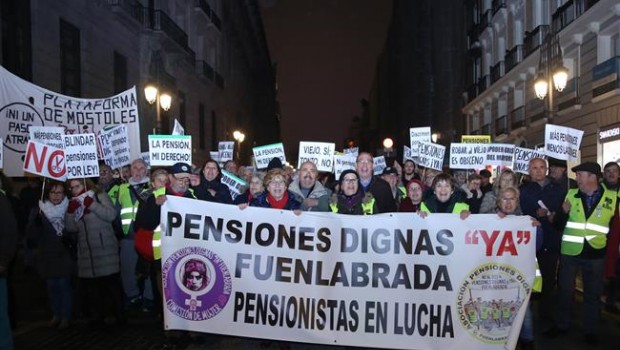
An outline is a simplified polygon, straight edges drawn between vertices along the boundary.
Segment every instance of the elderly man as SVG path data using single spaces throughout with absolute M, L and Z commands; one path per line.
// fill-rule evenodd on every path
M 547 176 L 547 163 L 545 159 L 539 158 L 532 158 L 529 163 L 529 173 L 531 181 L 523 183 L 520 188 L 520 206 L 523 214 L 531 216 L 540 222 L 543 236 L 542 248 L 538 251 L 537 256 L 543 281 L 539 311 L 539 319 L 551 321 L 555 303 L 555 295 L 557 267 L 560 249 L 560 238 L 559 227 L 554 223 L 555 213 L 560 211 L 564 197 L 564 193 L 561 187 Z
M 298 201 L 302 203 L 300 208 L 304 211 L 317 211 L 326 212 L 330 211 L 329 204 L 329 199 L 331 195 L 331 191 L 325 188 L 321 183 L 316 181 L 317 179 L 318 171 L 316 165 L 312 162 L 308 161 L 301 164 L 298 173 L 298 178 L 291 183 L 288 188 L 295 196 Z
M 356 160 L 356 172 L 358 173 L 362 187 L 365 193 L 370 192 L 375 199 L 377 207 L 378 213 L 395 212 L 397 211 L 396 203 L 392 194 L 389 184 L 380 178 L 373 175 L 373 158 L 371 154 L 366 152 L 360 152 Z
M 593 162 L 585 162 L 571 169 L 576 173 L 577 189 L 569 189 L 562 207 L 563 212 L 569 216 L 562 236 L 559 280 L 558 317 L 556 321 L 556 327 L 546 333 L 551 336 L 567 332 L 570 325 L 573 296 L 578 269 L 582 268 L 583 288 L 583 328 L 586 343 L 595 347 L 598 343 L 597 331 L 600 312 L 600 303 L 603 287 L 603 280 L 604 260 L 609 229 L 612 220 L 618 209 L 618 196 L 616 192 L 604 189 L 598 181 L 602 175 L 600 165 Z

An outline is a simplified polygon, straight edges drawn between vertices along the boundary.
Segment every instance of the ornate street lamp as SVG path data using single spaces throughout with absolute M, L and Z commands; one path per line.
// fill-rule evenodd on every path
M 237 130 L 236 129 L 233 133 L 233 137 L 237 143 L 237 155 L 236 157 L 239 161 L 240 159 L 240 150 L 241 144 L 244 140 L 245 138 L 245 134 Z
M 152 85 L 147 85 L 144 89 L 145 97 L 148 103 L 151 104 L 156 103 L 156 123 L 155 134 L 160 134 L 162 130 L 161 112 L 160 108 L 164 110 L 164 111 L 168 111 L 171 107 L 172 102 L 172 98 L 169 94 L 165 93 L 161 93 L 156 86 Z
M 564 90 L 567 84 L 568 76 L 568 70 L 564 65 L 558 34 L 550 34 L 546 35 L 540 47 L 540 53 L 537 78 L 534 83 L 535 92 L 537 97 L 542 100 L 549 96 L 549 110 L 553 112 L 553 95 L 552 82 L 556 91 L 560 92 Z

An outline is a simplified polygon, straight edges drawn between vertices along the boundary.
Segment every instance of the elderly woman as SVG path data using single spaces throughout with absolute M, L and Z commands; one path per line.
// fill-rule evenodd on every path
M 460 192 L 455 192 L 456 187 L 455 179 L 450 175 L 446 173 L 439 173 L 434 179 L 432 185 L 433 194 L 427 198 L 423 200 L 419 213 L 423 218 L 429 213 L 458 213 L 462 219 L 467 218 L 470 214 L 468 205 L 460 198 L 461 196 Z
M 270 170 L 269 170 L 265 176 L 263 183 L 266 190 L 256 196 L 249 204 L 250 206 L 288 210 L 300 211 L 301 203 L 295 199 L 295 196 L 287 188 L 287 176 L 284 170 L 279 168 L 275 168 Z M 238 206 L 243 209 L 248 205 L 242 203 Z
M 123 299 L 123 292 L 120 275 L 119 243 L 114 233 L 112 223 L 118 214 L 108 194 L 102 191 L 89 179 L 70 179 L 68 185 L 72 198 L 69 203 L 65 223 L 68 230 L 78 232 L 77 256 L 78 276 L 84 288 L 84 295 L 88 300 L 95 317 L 94 323 L 102 324 L 107 306 L 113 311 L 118 324 L 125 323 Z
M 341 173 L 339 180 L 339 189 L 338 193 L 332 195 L 330 206 L 332 212 L 343 214 L 356 215 L 371 215 L 378 212 L 375 200 L 370 192 L 364 194 L 357 171 L 352 170 L 346 170 Z
M 496 205 L 498 194 L 500 190 L 505 188 L 518 186 L 518 182 L 516 173 L 509 169 L 504 169 L 501 173 L 498 180 L 494 183 L 492 191 L 486 192 L 483 198 L 479 213 L 483 214 L 486 213 L 494 213 L 496 210 Z M 522 214 L 520 208 L 517 208 L 516 214 L 518 215 Z
M 53 315 L 50 326 L 56 327 L 60 330 L 67 328 L 71 318 L 73 302 L 73 295 L 71 283 L 71 276 L 74 269 L 74 264 L 70 248 L 63 242 L 69 242 L 70 236 L 65 229 L 65 216 L 69 203 L 67 192 L 64 182 L 50 181 L 45 188 L 43 195 L 43 199 L 39 202 L 39 206 L 31 211 L 27 228 L 27 235 L 29 240 L 36 243 L 37 248 L 36 265 L 40 276 L 46 280 L 49 300 Z
M 399 212 L 416 212 L 420 210 L 420 206 L 423 198 L 423 194 L 425 190 L 425 187 L 421 180 L 413 179 L 408 182 L 406 187 L 407 193 L 407 197 L 402 200 L 399 206 Z
M 257 173 L 252 174 L 249 182 L 249 186 L 247 190 L 243 193 L 235 198 L 234 204 L 240 204 L 245 203 L 249 204 L 253 199 L 265 190 L 263 183 L 265 174 L 260 172 L 255 172 Z

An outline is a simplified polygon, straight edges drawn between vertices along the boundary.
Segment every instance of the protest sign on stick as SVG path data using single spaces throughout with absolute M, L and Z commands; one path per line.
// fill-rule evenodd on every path
M 31 140 L 27 145 L 25 157 L 23 165 L 23 171 L 60 181 L 65 181 L 67 177 L 66 174 L 65 155 L 62 149 L 36 142 Z
M 309 161 L 315 164 L 318 170 L 319 171 L 332 172 L 334 164 L 333 164 L 335 149 L 335 143 L 315 142 L 310 142 L 300 141 L 299 148 L 298 167 L 300 167 L 302 163 Z
M 149 135 L 149 146 L 150 166 L 171 166 L 179 162 L 187 163 L 191 165 L 192 160 L 191 135 Z
M 567 160 L 574 161 L 578 160 L 578 153 L 583 135 L 584 131 L 567 127 L 550 124 L 545 125 L 545 153 L 547 156 L 562 160 Z
M 284 147 L 282 143 L 277 143 L 255 147 L 253 148 L 253 152 L 257 169 L 263 169 L 267 168 L 270 161 L 274 158 L 280 158 L 283 164 L 286 162 L 286 158 L 284 150 Z
M 95 134 L 80 134 L 64 135 L 64 145 L 65 161 L 68 179 L 99 177 L 99 169 L 97 153 L 96 138 Z

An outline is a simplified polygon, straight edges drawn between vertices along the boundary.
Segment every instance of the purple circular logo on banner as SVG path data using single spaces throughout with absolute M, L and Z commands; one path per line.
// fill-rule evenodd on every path
M 232 279 L 229 271 L 223 260 L 216 254 L 206 248 L 198 247 L 188 247 L 178 250 L 169 256 L 163 265 L 162 270 L 163 288 L 166 307 L 172 313 L 182 318 L 192 321 L 200 321 L 209 319 L 221 312 L 229 300 L 232 289 Z

